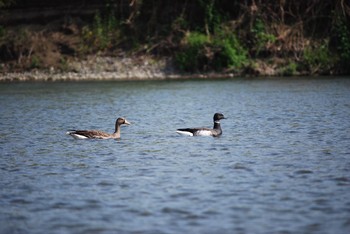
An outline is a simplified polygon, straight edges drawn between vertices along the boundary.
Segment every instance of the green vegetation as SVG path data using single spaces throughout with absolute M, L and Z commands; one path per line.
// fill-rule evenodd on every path
M 0 8 L 4 7 L 8 7 L 15 4 L 16 2 L 16 0 L 0 0 Z
M 321 71 L 321 72 L 331 68 L 333 66 L 334 62 L 332 59 L 331 53 L 330 53 L 328 40 L 327 40 L 322 43 L 316 45 L 318 46 L 311 47 L 313 46 L 311 46 L 307 47 L 304 51 L 303 56 L 304 61 L 307 67 L 311 72 L 311 73 L 315 73 Z
M 335 27 L 336 35 L 337 33 L 336 39 L 338 40 L 337 47 L 338 52 L 340 56 L 341 61 L 345 66 L 349 67 L 350 61 L 350 28 L 349 24 L 346 24 L 346 19 L 345 19 L 341 17 L 337 17 Z
M 244 65 L 247 63 L 247 50 L 243 47 L 234 34 L 228 35 L 224 34 L 214 39 L 214 45 L 217 46 L 218 50 L 217 56 L 215 57 L 216 61 L 214 65 L 221 70 L 222 69 L 226 68 L 235 69 L 233 68 L 239 69 Z
M 255 56 L 258 56 L 260 52 L 264 49 L 267 49 L 268 46 L 276 41 L 276 37 L 273 34 L 267 33 L 267 31 L 264 23 L 260 18 L 256 19 L 254 24 L 251 30 L 251 32 L 253 35 L 253 41 L 255 53 Z
M 69 65 L 67 64 L 69 64 L 66 58 L 62 57 L 61 59 L 60 57 L 59 64 L 59 69 L 62 71 L 68 71 L 69 69 Z
M 203 34 L 196 32 L 192 32 L 194 33 L 190 33 L 185 37 L 184 42 L 184 48 L 180 52 L 176 54 L 176 60 L 180 68 L 181 69 L 185 71 L 193 71 L 202 69 L 207 63 L 206 47 L 209 46 L 209 41 L 207 36 Z
M 40 68 L 41 64 L 40 58 L 38 56 L 34 55 L 31 57 L 30 67 L 33 69 L 36 68 Z
M 6 31 L 4 27 L 0 25 L 0 40 L 6 35 Z
M 216 30 L 220 25 L 222 21 L 221 20 L 221 16 L 220 14 L 214 6 L 215 0 L 199 0 L 199 4 L 202 8 L 204 12 L 204 21 L 205 25 L 204 25 L 206 33 L 208 36 L 212 33 L 210 32 L 215 32 Z
M 294 62 L 289 62 L 286 66 L 282 68 L 282 70 L 281 75 L 286 76 L 293 76 L 298 74 L 297 71 L 298 65 Z
M 247 63 L 247 51 L 241 44 L 234 32 L 224 26 L 222 19 L 223 18 L 214 4 L 216 0 L 199 0 L 199 4 L 203 12 L 204 18 L 204 24 L 201 31 L 189 31 L 189 27 L 182 41 L 179 52 L 176 53 L 175 58 L 178 65 L 181 70 L 189 72 L 208 71 L 219 71 L 236 69 L 240 69 L 243 65 Z
M 11 63 L 12 67 L 26 68 L 41 67 L 68 67 L 70 58 L 77 55 L 82 57 L 94 54 L 116 56 L 126 54 L 137 55 L 164 56 L 173 58 L 179 70 L 189 72 L 238 72 L 245 71 L 254 74 L 264 73 L 264 69 L 277 71 L 285 75 L 295 75 L 303 73 L 320 73 L 325 74 L 350 72 L 350 2 L 341 0 L 307 1 L 300 0 L 290 1 L 274 1 L 270 0 L 252 1 L 210 0 L 177 1 L 171 0 L 157 1 L 151 0 L 105 0 L 94 6 L 96 12 L 81 10 L 81 15 L 70 16 L 61 12 L 61 25 L 57 25 L 59 17 L 53 17 L 56 21 L 31 27 L 24 24 L 12 26 L 0 26 L 0 63 Z M 36 5 L 30 1 L 20 0 L 0 0 L 0 7 L 9 11 L 17 7 L 26 8 L 49 5 L 48 9 L 64 4 L 43 1 Z M 40 49 L 43 42 L 50 43 L 47 50 Z M 91 9 L 91 3 L 83 1 L 87 9 Z M 82 3 L 72 2 L 72 8 Z M 47 57 L 54 57 L 49 65 Z M 38 59 L 33 59 L 34 54 Z M 64 57 L 64 61 L 59 57 Z
M 185 36 L 182 48 L 176 55 L 176 60 L 181 70 L 190 72 L 199 71 L 208 71 L 212 70 L 216 71 L 220 71 L 224 69 L 240 69 L 247 61 L 247 51 L 242 46 L 234 34 L 229 34 L 223 31 L 219 31 L 210 38 L 205 34 L 197 32 L 192 32 Z
M 85 52 L 91 52 L 102 51 L 110 48 L 114 45 L 116 40 L 119 36 L 118 23 L 114 15 L 113 11 L 110 11 L 106 17 L 101 17 L 101 13 L 97 12 L 94 17 L 93 24 L 82 27 L 82 37 L 83 41 L 82 46 L 83 44 L 82 51 Z

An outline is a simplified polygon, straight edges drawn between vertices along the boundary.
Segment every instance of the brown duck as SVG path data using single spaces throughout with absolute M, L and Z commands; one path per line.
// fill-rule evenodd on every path
M 126 125 L 130 125 L 130 121 L 129 123 L 125 118 L 119 118 L 116 120 L 115 127 L 115 132 L 113 133 L 112 134 L 97 130 L 70 130 L 65 133 L 75 138 L 76 139 L 116 139 L 120 138 L 120 126 L 124 124 Z

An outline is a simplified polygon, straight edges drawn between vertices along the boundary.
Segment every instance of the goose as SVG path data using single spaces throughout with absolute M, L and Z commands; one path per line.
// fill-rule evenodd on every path
M 213 117 L 214 124 L 213 129 L 207 128 L 185 128 L 177 129 L 177 131 L 176 132 L 181 135 L 192 136 L 210 136 L 217 137 L 221 135 L 222 134 L 222 130 L 220 124 L 220 120 L 222 119 L 226 119 L 222 113 L 215 113 Z
M 71 136 L 76 139 L 116 139 L 120 138 L 120 126 L 124 124 L 126 125 L 130 125 L 132 123 L 128 122 L 125 118 L 119 118 L 116 120 L 115 127 L 115 132 L 111 134 L 102 131 L 96 130 L 70 130 L 66 132 L 66 134 Z

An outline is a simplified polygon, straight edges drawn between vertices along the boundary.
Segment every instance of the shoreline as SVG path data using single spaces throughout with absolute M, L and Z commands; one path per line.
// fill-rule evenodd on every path
M 173 80 L 198 79 L 223 79 L 227 78 L 240 77 L 240 76 L 232 74 L 220 74 L 216 73 L 200 74 L 154 74 L 150 76 L 146 73 L 143 75 L 121 75 L 116 72 L 103 72 L 86 74 L 80 73 L 69 72 L 59 73 L 51 73 L 40 71 L 33 72 L 17 72 L 4 74 L 0 74 L 0 83 L 25 82 L 68 82 L 105 81 L 132 81 Z
M 149 56 L 127 57 L 111 57 L 91 56 L 84 60 L 77 59 L 70 61 L 67 65 L 66 71 L 56 70 L 52 67 L 49 69 L 35 69 L 27 71 L 0 72 L 0 83 L 23 82 L 63 82 L 68 81 L 73 82 L 96 81 L 126 81 L 169 80 L 202 79 L 221 79 L 239 77 L 254 77 L 258 78 L 275 77 L 284 77 L 299 76 L 309 77 L 329 75 L 338 76 L 342 74 L 311 74 L 305 71 L 304 72 L 296 71 L 290 74 L 284 74 L 284 66 L 271 65 L 263 60 L 256 61 L 254 69 L 250 65 L 244 70 L 239 70 L 235 72 L 229 71 L 227 72 L 187 73 L 177 70 L 172 58 L 154 58 Z
M 212 72 L 204 73 L 185 73 L 176 69 L 171 58 L 166 58 L 156 59 L 148 56 L 130 57 L 107 57 L 91 56 L 85 60 L 74 60 L 70 62 L 67 68 L 67 71 L 62 71 L 56 70 L 52 67 L 46 70 L 40 69 L 34 69 L 30 71 L 16 72 L 6 72 L 0 73 L 0 83 L 9 82 L 57 82 L 72 81 L 76 82 L 91 81 L 126 81 L 149 80 L 172 80 L 191 79 L 222 78 L 231 78 L 238 75 L 233 73 L 216 73 Z
M 262 2 L 248 1 L 241 3 L 206 1 L 201 3 L 189 1 L 166 4 L 159 2 L 129 1 L 124 0 L 105 3 L 98 1 L 61 2 L 6 0 L 0 5 L 0 82 L 32 82 L 89 81 L 110 80 L 114 81 L 135 80 L 195 79 L 231 77 L 272 77 L 350 75 L 350 51 L 349 4 L 340 5 L 333 1 L 326 1 L 320 4 L 304 1 L 298 1 L 288 4 L 283 1 L 269 4 Z

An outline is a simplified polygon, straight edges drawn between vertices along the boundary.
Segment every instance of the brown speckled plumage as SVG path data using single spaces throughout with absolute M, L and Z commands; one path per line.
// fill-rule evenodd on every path
M 129 125 L 130 123 L 124 118 L 118 118 L 116 121 L 115 125 L 115 129 L 114 133 L 110 134 L 102 131 L 96 130 L 71 130 L 66 133 L 77 139 L 116 139 L 120 138 L 120 126 L 124 124 Z

